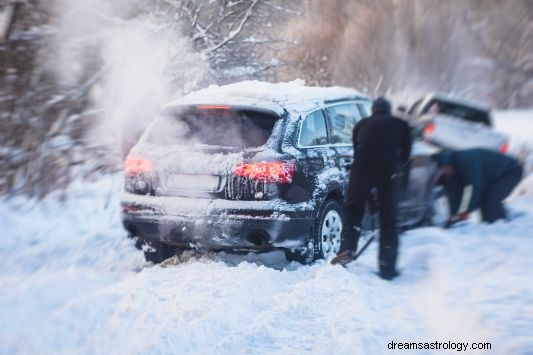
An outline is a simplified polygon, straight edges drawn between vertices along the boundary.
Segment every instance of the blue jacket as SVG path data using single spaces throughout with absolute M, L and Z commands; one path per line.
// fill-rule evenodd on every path
M 477 148 L 457 151 L 448 151 L 437 154 L 435 159 L 439 165 L 443 165 L 451 164 L 454 169 L 454 183 L 447 187 L 450 200 L 451 210 L 452 216 L 458 213 L 463 196 L 464 188 L 472 184 L 472 195 L 468 207 L 468 211 L 472 211 L 480 207 L 483 201 L 484 194 L 491 185 L 500 177 L 520 167 L 519 161 L 510 157 L 490 150 Z

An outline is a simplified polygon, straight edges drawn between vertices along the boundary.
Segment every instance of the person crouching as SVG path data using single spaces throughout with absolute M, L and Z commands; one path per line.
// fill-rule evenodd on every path
M 445 150 L 432 156 L 433 160 L 437 163 L 441 177 L 440 182 L 445 188 L 450 204 L 450 216 L 446 224 L 447 228 L 458 221 L 466 220 L 471 212 L 481 208 L 482 221 L 492 223 L 500 219 L 506 219 L 507 215 L 502 202 L 513 190 L 521 180 L 523 172 L 521 165 L 517 160 L 509 156 L 485 149 L 477 148 L 475 149 L 459 150 L 455 151 Z M 464 191 L 471 186 L 471 194 L 467 205 L 463 200 L 468 197 Z M 464 209 L 460 211 L 462 205 L 466 205 Z

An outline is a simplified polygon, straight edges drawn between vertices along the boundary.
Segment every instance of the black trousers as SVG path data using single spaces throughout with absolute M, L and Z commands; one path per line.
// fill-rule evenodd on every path
M 350 177 L 348 194 L 344 208 L 344 221 L 342 238 L 340 251 L 351 250 L 355 252 L 358 244 L 362 222 L 365 212 L 365 205 L 371 190 L 377 188 L 379 211 L 380 225 L 379 262 L 380 272 L 384 274 L 393 274 L 396 269 L 396 263 L 398 251 L 397 210 L 398 204 L 399 184 L 397 179 L 392 179 L 390 174 L 386 173 L 361 171 L 354 166 L 350 173 Z
M 490 184 L 487 188 L 483 197 L 481 206 L 482 220 L 489 223 L 492 223 L 500 219 L 506 219 L 506 212 L 502 202 L 513 190 L 517 186 L 521 179 L 522 175 L 522 167 L 518 167 L 501 176 Z

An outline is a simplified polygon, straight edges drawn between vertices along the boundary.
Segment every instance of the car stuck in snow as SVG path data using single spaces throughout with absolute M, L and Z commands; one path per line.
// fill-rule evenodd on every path
M 507 136 L 494 130 L 490 108 L 477 103 L 443 94 L 429 94 L 417 100 L 407 111 L 407 118 L 413 127 L 417 129 L 417 134 L 431 144 L 447 149 L 459 149 L 482 148 L 497 151 L 501 153 L 507 153 L 509 146 L 509 140 Z
M 147 261 L 159 262 L 169 257 L 177 250 L 191 248 L 214 250 L 254 251 L 285 250 L 288 260 L 310 262 L 337 252 L 340 244 L 343 213 L 342 206 L 348 183 L 349 170 L 353 162 L 352 129 L 359 120 L 369 115 L 370 99 L 354 90 L 340 87 L 308 87 L 299 82 L 273 84 L 261 82 L 243 82 L 219 87 L 214 86 L 190 94 L 164 107 L 129 154 L 125 166 L 125 192 L 122 199 L 122 216 L 125 229 L 142 245 Z M 445 208 L 436 212 L 436 206 L 442 206 L 441 193 L 435 185 L 436 168 L 429 156 L 433 151 L 422 142 L 416 142 L 409 165 L 404 172 L 404 182 L 398 220 L 401 227 L 410 227 L 431 221 L 437 212 L 447 214 Z M 368 230 L 374 218 L 369 214 L 362 225 Z

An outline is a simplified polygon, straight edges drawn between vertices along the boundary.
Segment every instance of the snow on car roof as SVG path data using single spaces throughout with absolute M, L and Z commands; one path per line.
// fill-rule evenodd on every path
M 244 81 L 222 86 L 213 85 L 206 88 L 189 94 L 165 106 L 166 107 L 205 104 L 218 104 L 254 107 L 274 112 L 280 115 L 286 110 L 290 112 L 306 112 L 321 107 L 325 102 L 343 99 L 369 99 L 368 97 L 353 89 L 341 87 L 317 87 L 305 86 L 304 80 L 296 80 L 291 82 L 273 83 L 258 81 Z
M 425 96 L 424 101 L 428 101 L 433 98 L 441 100 L 446 101 L 452 102 L 457 104 L 469 107 L 483 111 L 490 111 L 490 107 L 484 104 L 470 99 L 461 98 L 449 94 L 439 93 L 432 93 Z

